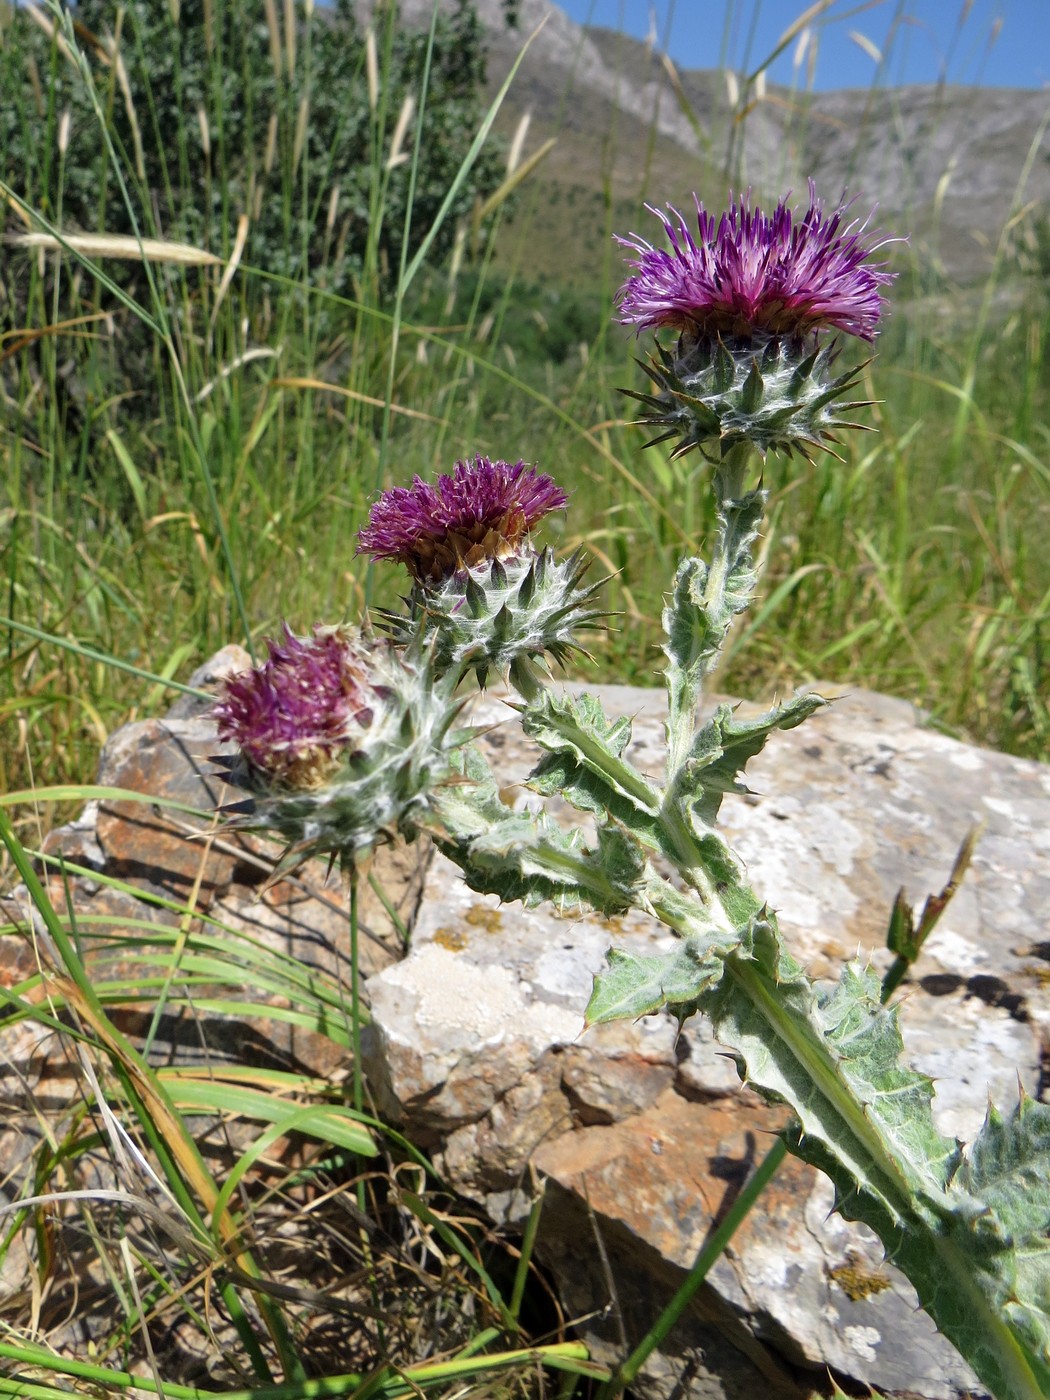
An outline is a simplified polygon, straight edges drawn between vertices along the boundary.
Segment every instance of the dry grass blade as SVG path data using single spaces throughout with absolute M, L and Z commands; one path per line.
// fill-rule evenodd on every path
M 508 150 L 506 167 L 508 175 L 512 175 L 519 165 L 525 141 L 531 123 L 532 115 L 531 110 L 527 110 L 519 120 Z
M 287 59 L 287 70 L 289 78 L 294 77 L 296 65 L 297 39 L 297 25 L 296 6 L 293 0 L 284 0 L 283 14 L 284 24 L 284 40 Z
M 42 249 L 46 251 L 69 251 L 93 258 L 109 258 L 141 262 L 153 261 L 189 266 L 208 266 L 221 265 L 222 259 L 193 245 L 150 238 L 139 239 L 129 235 L 74 233 L 54 234 L 35 232 L 11 235 L 5 240 L 8 245 L 29 250 Z
M 179 1249 L 205 1263 L 214 1261 L 218 1255 L 213 1242 L 199 1231 L 191 1228 L 185 1217 L 161 1208 L 144 1194 L 121 1188 L 94 1187 L 40 1193 L 20 1198 L 0 1207 L 0 1217 L 41 1206 L 57 1207 L 67 1203 L 83 1201 L 124 1205 L 161 1228 Z
M 312 390 L 335 394 L 382 409 L 388 409 L 391 413 L 443 426 L 449 426 L 446 420 L 422 411 L 388 403 L 384 399 L 362 393 L 344 386 L 332 384 L 322 380 L 308 377 L 283 377 L 271 381 L 271 388 L 295 388 Z
M 35 342 L 45 337 L 60 335 L 82 326 L 110 319 L 111 312 L 96 312 L 33 328 L 21 328 L 0 333 L 0 344 L 7 340 L 14 340 L 0 352 L 0 364 Z
M 119 45 L 119 25 L 118 35 L 104 41 L 104 47 L 109 56 L 122 96 L 132 138 L 135 167 L 139 180 L 146 183 L 146 165 L 141 133 L 130 84 Z
M 557 144 L 557 138 L 551 137 L 541 147 L 523 162 L 517 165 L 491 196 L 477 207 L 473 217 L 473 230 L 476 235 L 481 225 L 514 191 L 519 185 L 531 175 Z
M 389 171 L 394 169 L 410 160 L 410 154 L 404 150 L 404 140 L 415 109 L 415 99 L 412 94 L 406 94 L 402 104 L 391 141 L 390 153 L 387 159 L 385 168 Z
M 220 281 L 209 321 L 209 337 L 213 335 L 219 310 L 231 284 L 244 251 L 249 229 L 249 221 L 247 215 L 243 214 L 238 219 L 236 235 L 231 255 Z
M 196 393 L 194 402 L 203 403 L 213 392 L 216 387 L 242 367 L 247 364 L 266 359 L 280 358 L 281 346 L 275 348 L 267 347 L 253 347 L 237 356 L 227 364 Z M 184 513 L 173 513 L 181 517 Z M 199 527 L 195 527 L 199 536 Z M 169 519 L 174 517 L 169 513 Z
M 264 0 L 264 10 L 270 49 L 270 55 L 275 79 L 279 82 L 281 77 L 282 63 L 282 55 L 280 31 L 275 0 Z
M 57 50 L 71 64 L 76 67 L 77 61 L 61 33 L 39 6 L 35 4 L 27 4 L 24 11 L 32 21 L 39 26 L 55 45 Z
M 817 0 L 797 17 L 780 36 L 774 49 L 748 77 L 749 84 L 780 55 L 807 26 L 830 8 L 835 0 Z M 870 7 L 871 0 L 868 5 L 860 8 Z

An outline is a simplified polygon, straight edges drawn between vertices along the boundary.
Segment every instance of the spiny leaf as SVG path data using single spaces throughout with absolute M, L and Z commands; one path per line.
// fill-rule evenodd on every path
M 575 743 L 577 734 L 584 732 L 599 743 L 606 752 L 618 759 L 622 757 L 632 735 L 631 719 L 627 717 L 611 720 L 607 717 L 598 698 L 586 693 L 576 697 L 548 692 L 536 703 L 528 708 L 523 721 L 526 733 L 545 747 L 556 748 L 564 741 Z
M 461 868 L 470 888 L 498 894 L 504 901 L 520 900 L 531 907 L 550 899 L 562 912 L 580 913 L 592 908 L 608 914 L 620 913 L 635 902 L 646 864 L 639 842 L 624 828 L 610 824 L 600 825 L 596 847 L 586 847 L 581 831 L 565 832 L 546 815 L 511 811 L 503 803 L 489 767 L 479 752 L 469 745 L 453 756 L 452 762 L 465 781 L 442 789 L 434 796 L 429 825 L 440 849 Z
M 700 821 L 706 825 L 714 824 L 723 796 L 726 792 L 745 793 L 749 790 L 737 779 L 749 760 L 763 750 L 768 737 L 776 730 L 790 730 L 828 703 L 819 696 L 807 694 L 799 696 L 752 719 L 740 721 L 735 718 L 733 706 L 721 705 L 695 738 L 687 758 L 677 774 L 673 789 L 674 800 L 690 806 Z
M 1026 1247 L 1038 1242 L 1045 1248 L 1050 1246 L 1046 1237 L 1050 1226 L 1050 1105 L 1038 1103 L 1023 1093 L 1013 1113 L 1005 1119 L 996 1107 L 990 1104 L 982 1130 L 974 1141 L 953 1182 L 953 1188 L 966 1191 L 992 1211 L 1004 1238 Z
M 607 952 L 607 968 L 597 975 L 585 1017 L 587 1026 L 623 1019 L 633 1019 L 666 1008 L 682 1020 L 696 1010 L 698 995 L 722 974 L 722 960 L 696 939 L 683 939 L 669 953 L 646 956 L 635 956 L 613 948 Z
M 1050 1107 L 1022 1094 L 1014 1111 L 1006 1118 L 991 1104 L 981 1131 L 971 1146 L 950 1186 L 956 1210 L 966 1223 L 966 1231 L 957 1233 L 984 1277 L 985 1289 L 1042 1362 L 1050 1366 Z
M 747 607 L 755 585 L 751 548 L 760 524 L 766 493 L 754 490 L 739 499 L 720 502 L 716 557 L 723 565 L 713 572 L 701 558 L 682 559 L 676 572 L 673 593 L 662 619 L 667 642 L 664 649 L 668 660 L 665 681 L 668 694 L 668 775 L 673 775 L 683 759 L 692 737 L 695 712 L 705 679 L 716 663 L 732 619 Z
M 567 783 L 563 796 L 583 810 L 608 814 L 635 830 L 643 839 L 654 830 L 653 823 L 660 806 L 660 793 L 622 756 L 631 736 L 630 719 L 609 720 L 596 697 L 584 695 L 577 698 L 548 691 L 523 711 L 524 733 L 562 761 L 560 771 Z M 539 792 L 550 793 L 553 771 L 542 763 L 529 780 Z
M 611 817 L 618 822 L 629 823 L 635 836 L 653 850 L 661 850 L 662 829 L 657 817 L 644 811 L 580 762 L 567 749 L 545 756 L 529 776 L 527 786 L 539 795 L 561 797 L 570 802 L 577 810 L 590 813 L 604 821 Z

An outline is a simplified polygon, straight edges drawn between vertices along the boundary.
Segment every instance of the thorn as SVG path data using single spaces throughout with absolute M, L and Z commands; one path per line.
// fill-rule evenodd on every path
M 643 444 L 642 451 L 646 450 L 651 447 L 658 445 L 672 438 L 677 437 L 678 433 L 677 428 L 673 428 L 668 431 L 650 440 Z M 634 425 L 639 426 L 645 426 L 645 420 L 640 420 Z
M 671 454 L 671 461 L 676 460 L 684 456 L 695 447 L 700 444 L 691 439 L 687 439 L 681 443 Z M 666 436 L 672 436 L 675 434 L 669 434 Z
M 845 465 L 846 459 L 839 453 L 827 445 L 826 441 L 822 441 L 816 445 L 841 464 Z M 812 460 L 804 451 L 803 454 L 808 462 L 812 465 Z

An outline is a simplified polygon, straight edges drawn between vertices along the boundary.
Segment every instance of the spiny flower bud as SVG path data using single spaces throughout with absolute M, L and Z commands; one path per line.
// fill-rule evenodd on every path
M 228 678 L 213 712 L 221 739 L 235 741 L 254 772 L 275 786 L 294 791 L 319 787 L 339 767 L 341 752 L 372 724 L 375 702 L 381 699 L 370 678 L 365 651 L 358 636 L 350 628 L 317 626 L 310 638 L 299 638 L 285 625 L 283 642 L 268 640 L 269 657 L 262 665 Z
M 416 615 L 423 619 L 426 633 L 433 636 L 436 663 L 442 672 L 466 665 L 474 668 L 482 685 L 487 681 L 487 667 L 513 680 L 520 689 L 528 688 L 522 663 L 545 655 L 564 665 L 572 652 L 580 649 L 574 638 L 575 630 L 606 615 L 591 605 L 599 585 L 581 585 L 589 563 L 579 552 L 559 562 L 550 549 L 460 571 L 428 589 L 417 603 Z M 411 628 L 407 618 L 385 611 L 382 621 L 397 636 L 409 636 Z
M 220 738 L 237 743 L 238 754 L 217 760 L 228 772 L 228 781 L 251 792 L 251 799 L 226 809 L 239 826 L 272 829 L 289 842 L 285 862 L 293 865 L 312 855 L 330 852 L 353 858 L 398 832 L 411 836 L 435 786 L 449 775 L 449 752 L 459 742 L 449 730 L 459 708 L 434 682 L 432 661 L 420 646 L 407 653 L 345 627 L 316 627 L 310 637 L 298 638 L 286 627 L 282 642 L 268 642 L 269 656 L 260 665 L 226 680 L 214 711 Z
M 671 456 L 678 457 L 696 447 L 709 456 L 718 459 L 743 442 L 749 443 L 764 455 L 768 451 L 808 456 L 811 447 L 833 453 L 837 430 L 865 427 L 842 416 L 869 403 L 865 400 L 842 400 L 856 385 L 863 365 L 836 376 L 829 373 L 838 351 L 833 342 L 800 355 L 796 346 L 785 340 L 755 335 L 747 343 L 701 340 L 673 355 L 659 344 L 650 362 L 638 362 L 658 387 L 658 394 L 621 390 L 644 405 L 647 410 L 638 422 L 644 426 L 664 429 L 646 443 L 646 447 L 673 438 L 679 440 Z
M 414 581 L 408 617 L 385 610 L 380 615 L 386 629 L 402 642 L 419 633 L 433 638 L 436 664 L 441 672 L 472 666 L 484 684 L 489 666 L 527 687 L 530 659 L 547 654 L 562 663 L 574 647 L 573 630 L 604 615 L 591 606 L 597 586 L 580 586 L 587 566 L 578 555 L 558 563 L 550 551 L 536 552 L 528 532 L 542 517 L 566 504 L 566 496 L 550 478 L 520 462 L 514 465 L 481 457 L 461 463 L 431 486 L 417 478 L 412 487 L 388 490 L 372 507 L 369 523 L 359 536 L 359 550 L 406 564 Z
M 743 201 L 715 220 L 695 197 L 699 238 L 694 237 L 683 216 L 673 209 L 660 217 L 672 251 L 658 250 L 636 235 L 618 241 L 639 255 L 629 263 L 635 270 L 618 292 L 621 323 L 643 329 L 675 328 L 680 336 L 674 356 L 662 347 L 645 369 L 660 390 L 656 395 L 631 394 L 647 406 L 642 422 L 666 429 L 653 442 L 677 436 L 679 454 L 695 446 L 718 458 L 745 440 L 764 452 L 830 448 L 836 429 L 853 426 L 841 414 L 862 404 L 839 402 L 856 383 L 859 369 L 833 377 L 834 345 L 821 342 L 821 333 L 839 331 L 873 341 L 883 307 L 880 291 L 893 277 L 869 258 L 881 245 L 866 238 L 866 224 L 844 222 L 847 205 L 826 218 L 810 181 L 810 206 L 800 220 L 783 201 L 769 217 Z

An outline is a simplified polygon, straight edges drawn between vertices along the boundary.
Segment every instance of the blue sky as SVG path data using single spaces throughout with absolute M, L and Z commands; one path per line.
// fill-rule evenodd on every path
M 817 43 L 813 82 L 817 88 L 867 86 L 877 78 L 884 83 L 931 83 L 945 77 L 949 82 L 1009 87 L 1050 88 L 1050 0 L 875 0 L 831 0 L 809 27 Z M 738 70 L 754 69 L 773 52 L 784 33 L 808 7 L 805 0 L 557 0 L 574 20 L 621 30 L 641 38 L 655 30 L 659 45 L 682 68 L 712 68 L 725 64 Z M 799 60 L 797 39 L 769 67 L 769 78 L 779 83 L 805 82 L 812 48 Z

